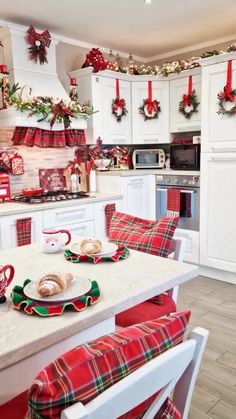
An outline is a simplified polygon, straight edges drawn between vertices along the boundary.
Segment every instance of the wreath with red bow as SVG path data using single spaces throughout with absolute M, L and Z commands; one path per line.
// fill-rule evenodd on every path
M 227 66 L 227 83 L 222 92 L 219 93 L 217 97 L 218 98 L 219 110 L 217 113 L 229 116 L 232 116 L 236 114 L 236 89 L 232 89 L 232 60 L 229 60 Z M 230 109 L 228 106 L 226 105 L 231 103 L 232 105 Z
M 143 115 L 145 121 L 152 119 L 157 119 L 161 111 L 160 102 L 156 100 L 152 100 L 152 81 L 148 81 L 148 97 L 147 99 L 143 99 L 143 103 L 139 108 L 139 112 L 142 116 Z
M 125 115 L 126 116 L 128 113 L 128 111 L 126 107 L 126 103 L 124 98 L 120 98 L 120 92 L 119 81 L 120 80 L 116 79 L 116 97 L 112 102 L 112 113 L 116 118 L 119 123 Z
M 198 112 L 198 107 L 200 103 L 198 100 L 198 98 L 195 92 L 195 90 L 192 90 L 191 93 L 183 95 L 182 99 L 179 104 L 179 112 L 183 114 L 184 115 L 186 119 L 190 119 L 192 116 L 194 114 Z
M 27 40 L 30 45 L 31 45 L 28 49 L 30 55 L 30 59 L 36 62 L 37 63 L 39 59 L 40 64 L 43 64 L 48 62 L 47 58 L 47 54 L 46 47 L 49 47 L 51 42 L 51 36 L 48 30 L 46 30 L 42 33 L 41 34 L 36 32 L 33 26 L 31 25 L 27 31 Z

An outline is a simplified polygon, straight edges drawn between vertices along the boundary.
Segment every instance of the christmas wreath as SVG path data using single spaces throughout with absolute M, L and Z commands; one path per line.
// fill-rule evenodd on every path
M 48 48 L 50 46 L 51 40 L 51 36 L 48 30 L 46 30 L 42 33 L 41 34 L 36 32 L 33 26 L 31 25 L 27 31 L 27 40 L 30 45 L 29 49 L 30 59 L 36 62 L 37 63 L 39 59 L 40 64 L 43 64 L 48 62 L 47 58 L 47 54 L 46 47 Z
M 186 119 L 190 119 L 191 118 L 193 114 L 198 112 L 198 107 L 200 103 L 198 100 L 198 98 L 194 89 L 192 89 L 192 76 L 189 76 L 188 85 L 188 94 L 183 94 L 182 99 L 179 104 L 179 112 L 183 114 Z
M 157 119 L 161 110 L 160 106 L 160 102 L 156 100 L 152 100 L 152 81 L 148 81 L 148 97 L 147 99 L 143 99 L 143 103 L 139 108 L 139 112 L 142 116 L 143 115 L 145 121 L 152 119 Z
M 126 103 L 124 98 L 120 98 L 119 80 L 117 78 L 116 81 L 116 97 L 112 102 L 112 113 L 116 118 L 119 123 L 122 119 L 122 118 L 128 114 L 128 111 L 126 107 Z
M 236 114 L 236 89 L 232 89 L 232 60 L 229 60 L 227 66 L 227 83 L 223 91 L 219 93 L 217 97 L 218 99 L 219 111 L 216 113 L 221 114 L 228 116 L 232 116 Z M 231 102 L 232 106 L 228 108 L 227 104 L 230 104 Z

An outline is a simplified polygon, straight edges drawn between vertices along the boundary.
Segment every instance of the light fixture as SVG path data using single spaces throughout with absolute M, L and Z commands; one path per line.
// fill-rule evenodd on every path
M 144 0 L 144 3 L 147 4 L 151 4 L 152 2 L 152 0 Z

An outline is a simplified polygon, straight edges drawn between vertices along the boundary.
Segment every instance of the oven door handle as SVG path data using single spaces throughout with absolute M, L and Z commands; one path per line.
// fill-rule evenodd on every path
M 181 193 L 188 193 L 192 194 L 196 193 L 196 191 L 190 190 L 180 190 Z M 168 189 L 165 189 L 157 188 L 156 191 L 161 192 L 167 192 Z

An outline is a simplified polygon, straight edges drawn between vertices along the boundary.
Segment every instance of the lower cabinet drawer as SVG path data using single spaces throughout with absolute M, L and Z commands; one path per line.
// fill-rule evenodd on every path
M 93 204 L 88 204 L 84 205 L 71 206 L 66 208 L 59 208 L 51 209 L 44 211 L 43 217 L 44 221 L 44 228 L 49 228 L 62 226 L 75 224 L 75 223 L 79 224 L 81 222 L 87 221 L 94 220 L 94 208 Z
M 90 237 L 94 237 L 94 221 L 89 221 L 85 222 L 80 222 L 73 224 L 69 225 L 65 225 L 60 228 L 64 229 L 69 230 L 72 235 L 76 235 L 88 238 Z

